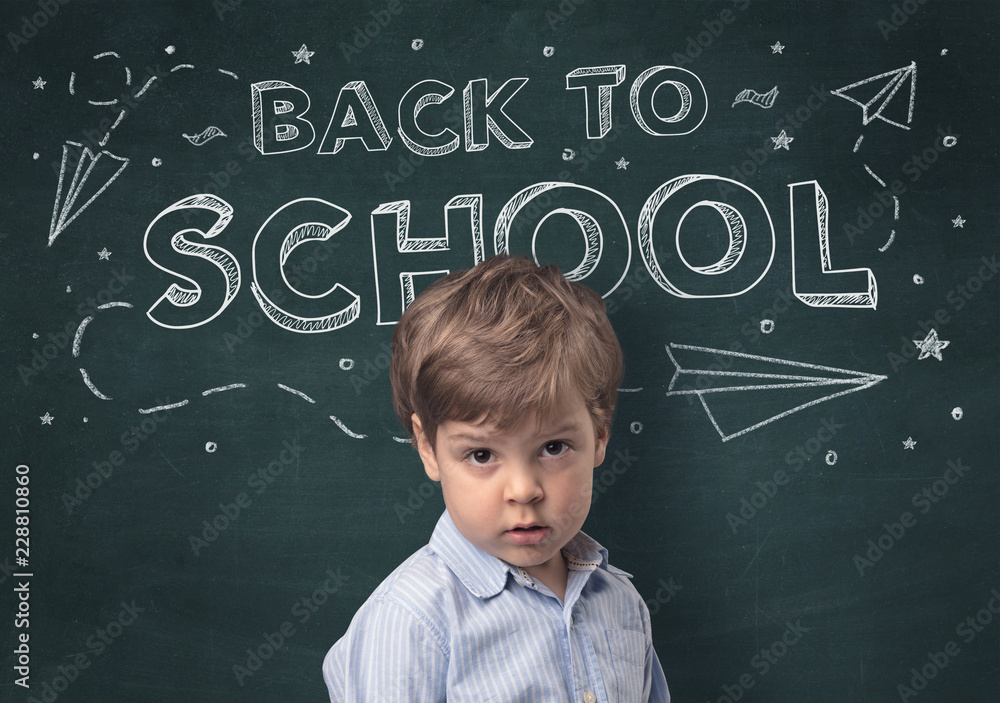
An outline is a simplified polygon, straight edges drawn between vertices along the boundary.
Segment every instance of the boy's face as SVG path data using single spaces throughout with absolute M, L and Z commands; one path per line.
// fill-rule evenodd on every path
M 493 425 L 446 421 L 438 426 L 435 447 L 431 447 L 417 416 L 413 416 L 417 447 L 428 477 L 441 483 L 445 504 L 457 528 L 472 544 L 513 565 L 523 567 L 529 575 L 539 575 L 564 566 L 560 551 L 581 528 L 590 509 L 594 468 L 603 462 L 608 437 L 597 436 L 592 418 L 580 394 L 574 391 L 563 396 L 553 420 L 539 427 L 534 414 L 529 412 L 518 426 L 500 433 Z

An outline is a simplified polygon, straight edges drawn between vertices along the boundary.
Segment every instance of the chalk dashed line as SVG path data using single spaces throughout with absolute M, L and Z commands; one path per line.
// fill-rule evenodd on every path
M 336 416 L 331 415 L 330 418 L 340 429 L 348 435 L 354 438 L 359 439 L 363 439 L 367 437 L 367 435 L 361 434 L 356 433 L 347 428 Z
M 82 320 L 76 332 L 72 347 L 72 354 L 74 358 L 79 357 L 82 335 L 87 326 L 94 318 L 93 316 L 88 316 Z
M 97 310 L 102 310 L 114 307 L 120 307 L 131 308 L 135 307 L 131 303 L 120 301 L 112 301 L 98 306 Z
M 218 387 L 213 388 L 206 390 L 202 392 L 202 396 L 207 396 L 214 393 L 226 391 L 237 388 L 246 388 L 248 384 L 242 383 L 235 383 L 229 385 Z
M 895 236 L 895 230 L 892 230 L 889 238 L 887 242 L 883 246 L 879 248 L 879 251 L 882 252 L 886 251 L 889 246 L 893 243 Z
M 186 399 L 179 402 L 145 409 L 140 409 L 137 411 L 141 414 L 151 414 L 163 410 L 169 410 L 184 406 L 188 404 L 189 400 Z
M 868 174 L 872 176 L 883 188 L 886 187 L 886 183 L 880 178 L 869 168 L 867 164 L 865 164 L 864 167 Z
M 278 382 L 277 386 L 283 390 L 298 396 L 304 399 L 310 403 L 314 404 L 317 402 L 302 392 L 284 385 Z
M 617 391 L 623 393 L 627 393 L 640 392 L 644 389 L 641 387 L 637 388 L 618 388 Z
M 157 76 L 150 77 L 139 91 L 133 94 L 133 97 L 136 98 L 141 97 L 155 80 L 159 77 Z
M 112 398 L 101 393 L 91 381 L 88 374 L 85 369 L 81 368 L 79 369 L 85 384 L 97 398 L 104 400 L 112 400 Z
M 411 440 L 408 438 L 399 437 L 395 436 L 390 437 L 396 442 L 403 444 L 412 444 Z
M 237 80 L 239 80 L 238 75 L 233 72 L 222 69 L 217 69 L 217 71 L 226 75 L 228 75 L 232 77 Z

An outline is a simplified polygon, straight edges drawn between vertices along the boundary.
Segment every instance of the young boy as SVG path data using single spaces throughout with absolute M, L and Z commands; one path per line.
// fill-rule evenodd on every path
M 429 479 L 440 482 L 446 508 L 427 545 L 407 559 L 373 593 L 325 659 L 323 673 L 333 702 L 570 702 L 669 701 L 667 685 L 651 641 L 649 611 L 624 572 L 608 564 L 607 551 L 580 530 L 589 511 L 594 469 L 603 462 L 622 369 L 622 353 L 598 294 L 568 280 L 553 266 L 539 268 L 529 259 L 495 256 L 467 271 L 453 273 L 435 282 L 407 308 L 394 332 L 391 374 L 394 408 L 412 438 Z

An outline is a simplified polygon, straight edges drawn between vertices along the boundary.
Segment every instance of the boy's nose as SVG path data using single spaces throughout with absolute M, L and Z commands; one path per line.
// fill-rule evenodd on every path
M 505 500 L 525 504 L 529 504 L 541 500 L 544 494 L 541 484 L 535 472 L 530 467 L 522 466 L 512 467 L 505 488 Z

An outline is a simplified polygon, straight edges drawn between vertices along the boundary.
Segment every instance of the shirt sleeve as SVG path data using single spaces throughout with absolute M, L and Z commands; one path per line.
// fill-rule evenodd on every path
M 646 666 L 646 680 L 648 688 L 648 693 L 646 700 L 650 703 L 670 703 L 670 696 L 665 676 L 657 655 L 651 643 L 647 647 Z
M 332 703 L 400 703 L 412 701 L 436 703 L 446 701 L 448 660 L 444 638 L 424 616 L 401 603 L 379 599 L 368 602 L 356 615 L 344 637 L 333 646 L 324 660 L 323 673 Z

